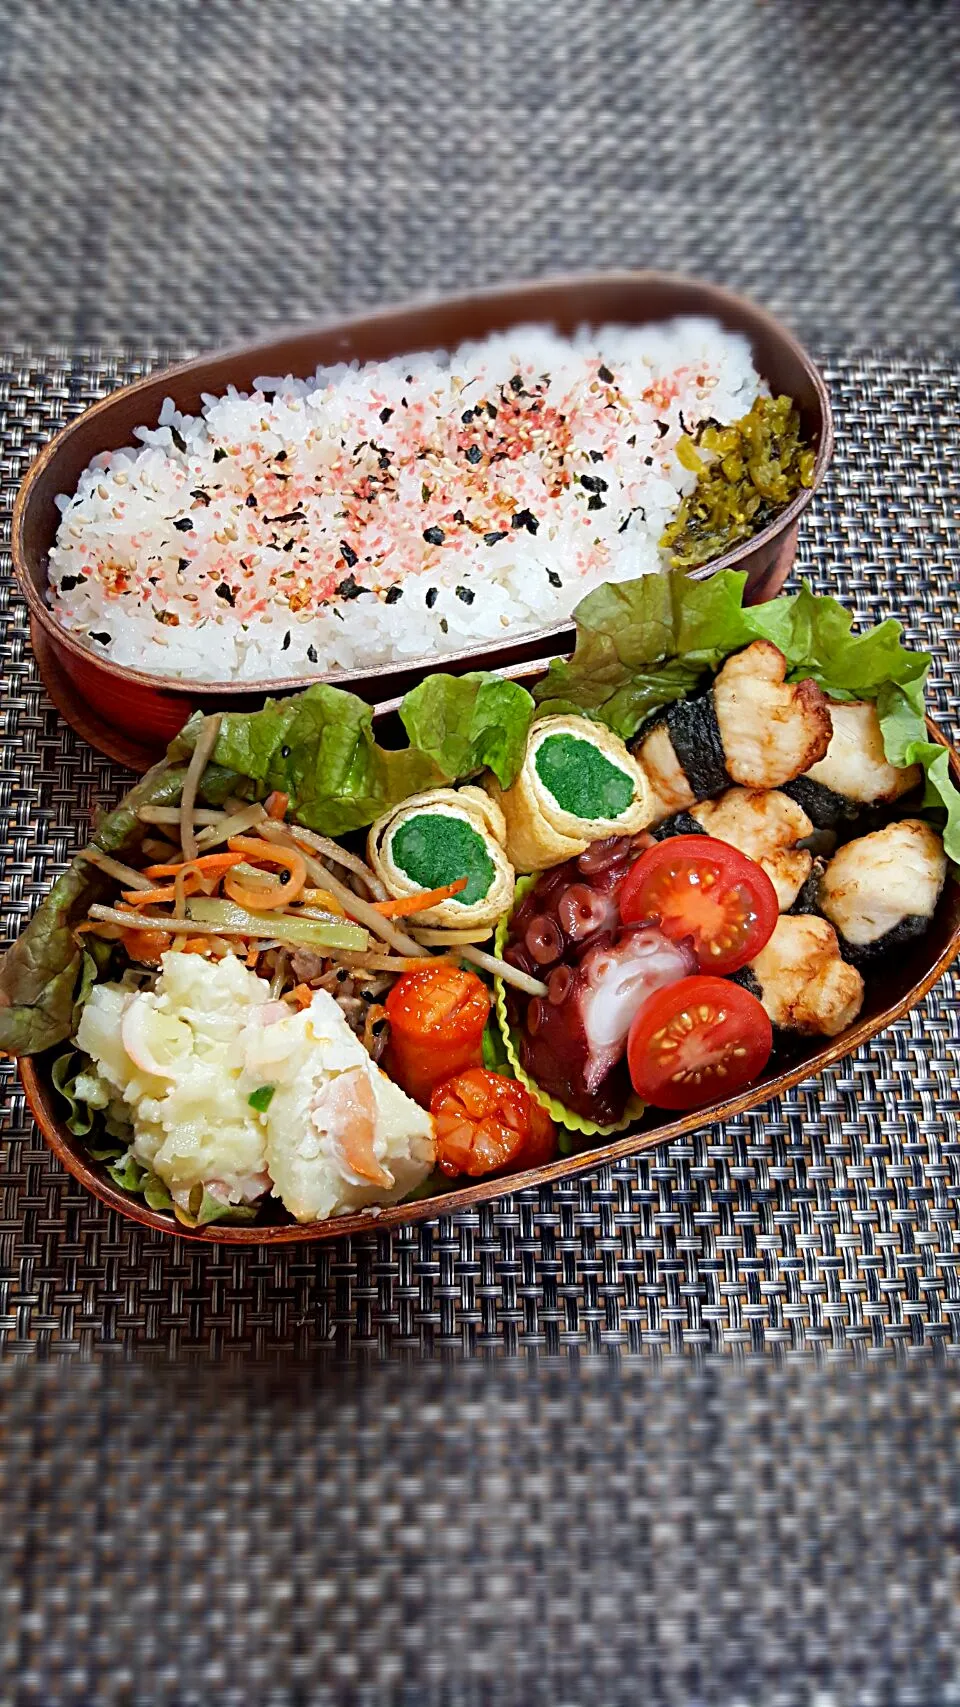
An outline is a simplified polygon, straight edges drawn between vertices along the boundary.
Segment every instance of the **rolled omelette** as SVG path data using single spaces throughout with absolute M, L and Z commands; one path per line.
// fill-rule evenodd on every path
M 488 795 L 500 806 L 506 823 L 506 854 L 517 871 L 527 872 L 554 865 L 583 852 L 593 842 L 614 835 L 631 835 L 645 828 L 654 816 L 653 796 L 645 772 L 614 733 L 599 723 L 573 715 L 546 717 L 531 728 L 524 762 L 514 783 L 504 791 L 492 776 L 484 780 Z
M 515 875 L 504 848 L 506 828 L 502 811 L 482 788 L 437 788 L 409 798 L 380 817 L 369 830 L 367 846 L 369 862 L 391 897 L 398 899 L 443 886 L 466 875 L 468 884 L 458 895 L 416 915 L 417 925 L 464 928 L 492 925 L 512 906 Z

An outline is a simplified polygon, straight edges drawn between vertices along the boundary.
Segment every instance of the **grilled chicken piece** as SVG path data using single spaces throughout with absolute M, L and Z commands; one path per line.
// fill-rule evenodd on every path
M 651 806 L 653 810 L 651 822 L 655 823 L 679 810 L 695 803 L 697 797 L 676 754 L 667 722 L 656 725 L 642 742 L 636 754 L 646 773 L 652 788 Z
M 921 819 L 904 819 L 845 844 L 828 863 L 819 887 L 818 906 L 835 927 L 854 959 L 870 959 L 923 933 L 933 916 L 946 876 L 946 859 L 940 835 Z
M 775 1027 L 800 1033 L 836 1036 L 859 1015 L 865 990 L 860 972 L 843 959 L 835 930 L 825 919 L 804 915 L 781 915 L 769 941 L 746 970 L 748 974 L 742 981 L 755 991 Z
M 794 903 L 813 866 L 813 854 L 796 846 L 797 842 L 812 834 L 813 826 L 803 809 L 785 794 L 776 790 L 730 788 L 715 801 L 706 801 L 694 808 L 692 814 L 707 834 L 730 844 L 758 863 L 769 877 L 775 888 L 781 913 L 788 910 Z
M 880 722 L 875 702 L 829 703 L 833 734 L 825 757 L 809 768 L 806 774 L 814 781 L 849 800 L 863 804 L 892 802 L 918 785 L 921 779 L 921 769 L 917 765 L 903 768 L 893 767 L 886 758 Z
M 728 773 L 732 781 L 751 788 L 775 788 L 806 771 L 826 755 L 832 734 L 831 714 L 824 694 L 811 679 L 786 684 L 787 663 L 779 648 L 761 639 L 727 660 L 713 684 L 714 705 Z

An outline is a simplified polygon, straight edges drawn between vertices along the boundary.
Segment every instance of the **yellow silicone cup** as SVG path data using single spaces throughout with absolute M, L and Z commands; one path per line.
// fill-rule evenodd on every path
M 591 1121 L 552 1097 L 529 1076 L 521 1066 L 506 1009 L 506 993 L 503 978 L 495 977 L 495 1011 L 509 1062 L 516 1078 L 549 1113 L 557 1124 L 587 1137 L 612 1135 L 625 1129 L 642 1115 L 646 1105 L 635 1096 L 631 1097 L 620 1121 L 611 1125 L 604 1125 Z M 499 922 L 495 935 L 495 953 L 502 958 L 511 915 L 504 915 Z M 534 873 L 517 879 L 514 906 L 524 898 L 540 874 Z

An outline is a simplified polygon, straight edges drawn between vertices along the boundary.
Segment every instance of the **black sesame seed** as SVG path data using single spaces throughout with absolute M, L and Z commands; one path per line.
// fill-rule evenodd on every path
M 186 442 L 181 434 L 176 427 L 171 427 L 171 436 L 177 449 L 182 452 L 186 452 L 187 447 Z
M 273 460 L 281 463 L 286 461 L 288 453 L 285 449 L 282 449 L 276 453 Z
M 651 456 L 646 456 L 644 459 L 644 464 L 649 467 L 654 465 L 654 458 Z
M 471 409 L 468 409 L 462 413 L 461 420 L 463 424 L 469 424 L 474 417 L 475 410 Z
M 210 505 L 210 498 L 207 492 L 202 489 L 195 489 L 191 491 L 191 496 L 196 501 L 206 506 Z
M 307 649 L 307 658 L 312 664 L 316 665 L 318 661 L 318 657 L 315 646 L 311 644 Z
M 289 629 L 285 634 L 280 648 L 285 651 L 285 650 L 289 649 L 291 642 L 291 635 Z
M 456 591 L 456 596 L 465 604 L 469 606 L 474 602 L 475 594 L 473 590 L 464 586 L 457 586 Z
M 532 534 L 536 534 L 539 526 L 538 520 L 528 508 L 515 513 L 511 518 L 511 527 L 515 530 L 525 528 Z
M 594 493 L 602 492 L 607 490 L 608 483 L 601 477 L 588 475 L 579 475 L 581 485 L 589 492 Z
M 443 544 L 445 537 L 444 530 L 438 526 L 432 526 L 423 531 L 423 538 L 429 544 L 438 546 Z
M 465 453 L 467 461 L 475 465 L 481 461 L 483 453 L 479 445 L 473 444 L 467 448 Z
M 110 644 L 112 638 L 110 634 L 106 632 L 98 632 L 90 631 L 90 638 L 104 645 Z
M 614 383 L 614 375 L 605 365 L 601 365 L 598 370 L 598 377 L 603 383 L 610 384 Z
M 595 511 L 602 510 L 605 506 L 603 500 L 597 493 L 591 495 L 588 504 L 588 511 Z
M 347 968 L 338 968 L 336 974 L 337 981 L 341 983 L 345 981 L 349 974 Z
M 341 597 L 349 600 L 359 597 L 363 590 L 351 573 L 338 584 L 336 591 Z
M 597 450 L 593 449 L 589 453 L 592 461 L 596 464 L 603 462 L 603 454 Z
M 659 436 L 664 437 L 669 431 L 669 427 L 668 423 L 658 420 L 656 424 Z
M 523 377 L 519 373 L 511 377 L 510 386 L 515 393 L 521 393 L 524 389 Z
M 258 508 L 258 502 L 256 496 L 251 492 L 247 497 L 245 501 L 247 507 L 252 508 Z
M 174 527 L 179 531 L 184 532 L 193 531 L 193 521 L 188 517 L 181 517 L 174 522 Z
M 486 545 L 491 546 L 507 536 L 507 530 L 498 530 L 485 533 L 483 537 Z
M 58 589 L 62 592 L 68 592 L 80 584 L 82 577 L 66 575 L 61 578 Z
M 291 538 L 286 542 L 282 548 L 283 552 L 290 552 L 293 548 L 295 541 Z
M 427 590 L 425 601 L 428 609 L 432 609 L 436 602 L 438 595 L 438 588 L 432 587 Z
M 233 608 L 235 606 L 236 596 L 233 590 L 225 583 L 221 583 L 216 589 L 216 596 L 220 597 Z
M 402 588 L 397 585 L 393 585 L 387 590 L 384 603 L 391 605 L 399 601 L 402 596 Z
M 498 414 L 497 408 L 491 401 L 487 401 L 484 406 L 490 419 L 496 419 Z
M 358 555 L 351 547 L 347 541 L 341 540 L 339 543 L 342 557 L 348 569 L 352 569 L 358 563 Z
M 460 509 L 454 511 L 453 520 L 459 524 L 463 524 L 465 521 L 465 517 L 464 512 Z
M 391 417 L 394 411 L 391 407 L 384 407 L 380 412 L 380 417 L 381 422 L 386 423 Z
M 385 449 L 380 451 L 378 458 L 378 464 L 381 471 L 385 471 L 389 469 L 391 459 L 389 454 Z
M 281 749 L 281 758 L 286 759 L 290 756 L 291 750 L 288 745 L 284 745 Z
M 178 571 L 182 573 L 188 569 L 191 561 L 187 558 L 182 557 L 178 559 Z
M 553 587 L 559 588 L 563 585 L 562 580 L 559 574 L 553 570 L 547 569 L 546 572 L 548 580 Z
M 628 446 L 632 447 L 636 447 L 636 434 L 630 436 L 627 441 Z
M 218 463 L 227 457 L 227 451 L 221 447 L 218 447 L 214 450 L 212 459 L 214 463 Z

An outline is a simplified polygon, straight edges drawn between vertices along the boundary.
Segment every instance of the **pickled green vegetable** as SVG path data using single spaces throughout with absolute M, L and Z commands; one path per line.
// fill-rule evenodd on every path
M 709 422 L 694 439 L 684 434 L 675 450 L 681 465 L 699 473 L 697 487 L 681 504 L 675 519 L 666 528 L 659 543 L 671 553 L 671 566 L 685 568 L 700 566 L 761 531 L 802 488 L 813 485 L 815 453 L 803 440 L 799 414 L 789 396 L 758 398 L 747 415 L 726 428 Z

